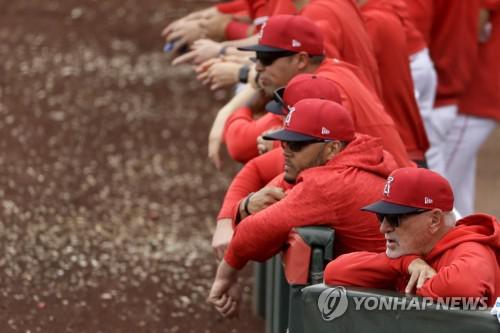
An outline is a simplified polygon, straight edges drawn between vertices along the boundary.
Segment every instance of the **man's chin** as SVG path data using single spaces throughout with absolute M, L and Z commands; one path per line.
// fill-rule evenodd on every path
M 296 177 L 294 176 L 289 175 L 285 173 L 284 178 L 284 179 L 287 183 L 294 184 L 295 184 L 296 180 Z
M 398 251 L 393 250 L 389 249 L 386 249 L 386 253 L 387 257 L 392 258 L 390 259 L 395 259 L 400 257 L 403 255 Z

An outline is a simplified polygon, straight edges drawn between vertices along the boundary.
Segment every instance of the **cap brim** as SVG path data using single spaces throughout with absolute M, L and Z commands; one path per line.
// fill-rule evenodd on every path
M 262 137 L 266 140 L 271 140 L 290 141 L 294 141 L 298 142 L 303 141 L 309 141 L 317 139 L 318 138 L 307 135 L 302 134 L 295 132 L 290 131 L 285 129 L 282 129 L 265 135 Z
M 388 215 L 393 215 L 406 214 L 420 211 L 423 209 L 410 206 L 396 204 L 381 200 L 374 203 L 364 207 L 360 210 L 381 214 Z
M 236 48 L 241 51 L 245 51 L 264 52 L 270 52 L 268 53 L 277 52 L 285 52 L 290 50 L 263 45 L 256 44 L 256 45 L 247 46 L 241 47 Z
M 286 114 L 284 111 L 284 107 L 279 103 L 273 100 L 267 103 L 265 107 L 266 111 L 277 115 L 281 115 L 282 116 Z

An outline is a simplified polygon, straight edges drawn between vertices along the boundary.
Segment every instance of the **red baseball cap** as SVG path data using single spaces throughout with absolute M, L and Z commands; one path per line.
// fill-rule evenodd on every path
M 450 183 L 443 177 L 437 173 L 427 169 L 421 168 L 400 168 L 392 172 L 387 179 L 383 192 L 383 199 L 361 209 L 380 214 L 391 215 L 404 214 L 437 208 L 447 212 L 453 210 L 454 198 Z
M 331 140 L 350 141 L 354 139 L 355 133 L 353 121 L 350 112 L 339 104 L 331 101 L 319 99 L 303 99 L 295 104 L 290 110 L 284 122 L 284 128 L 263 136 L 267 140 L 294 141 L 327 140 Z
M 285 88 L 277 89 L 274 93 L 274 100 L 270 101 L 266 106 L 266 110 L 269 112 L 280 115 L 287 115 L 289 107 L 294 105 L 299 101 L 306 98 L 315 98 L 329 100 L 341 104 L 341 95 L 334 81 L 314 74 L 300 74 L 291 79 Z
M 277 15 L 271 17 L 262 27 L 259 34 L 259 41 L 257 45 L 237 48 L 243 51 L 270 52 L 278 52 L 289 51 L 298 53 L 303 51 L 311 55 L 324 55 L 323 36 L 320 30 L 313 21 L 303 16 L 293 15 Z

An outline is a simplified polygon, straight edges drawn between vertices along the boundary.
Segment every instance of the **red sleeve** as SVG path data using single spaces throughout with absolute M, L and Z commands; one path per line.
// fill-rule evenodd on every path
M 231 20 L 229 24 L 228 23 L 225 29 L 225 36 L 226 40 L 236 40 L 243 39 L 249 37 L 249 33 L 251 26 L 250 24 L 243 22 L 242 22 L 235 20 Z
M 233 213 L 235 208 L 239 201 L 248 195 L 249 193 L 257 191 L 262 188 L 278 175 L 282 173 L 284 163 L 282 149 L 275 149 L 269 152 L 251 160 L 243 167 L 233 180 L 228 189 L 218 216 L 218 220 L 225 218 L 233 218 Z
M 500 0 L 482 0 L 481 5 L 481 7 L 486 9 L 493 10 L 498 10 L 500 6 Z
M 246 0 L 232 0 L 234 1 L 225 2 L 215 5 L 215 6 L 219 12 L 226 14 L 230 14 L 243 11 L 248 11 L 248 5 Z
M 230 266 L 236 269 L 242 269 L 249 260 L 264 261 L 278 253 L 286 242 L 288 238 L 288 234 L 298 221 L 309 221 L 312 219 L 306 218 L 296 218 L 300 215 L 306 215 L 313 210 L 305 208 L 305 201 L 309 205 L 313 204 L 310 199 L 310 195 L 304 195 L 303 190 L 303 182 L 295 186 L 283 199 L 255 214 L 250 215 L 241 221 L 236 228 L 235 232 L 226 252 L 224 259 Z M 298 203 L 303 203 L 301 208 L 296 207 Z M 303 199 L 309 197 L 309 200 L 298 200 L 297 197 Z
M 266 2 L 268 0 L 246 0 L 248 1 L 250 17 L 255 20 L 258 20 L 262 18 L 270 16 Z
M 241 163 L 245 163 L 258 155 L 257 144 L 257 137 L 266 131 L 274 127 L 282 127 L 281 117 L 268 113 L 255 121 L 252 117 L 252 113 L 250 109 L 246 107 L 242 107 L 232 114 L 226 123 L 226 126 L 224 132 L 224 140 L 226 143 L 229 154 L 233 159 Z
M 420 257 L 413 255 L 409 255 L 394 259 L 389 258 L 385 253 L 359 252 L 354 252 L 340 256 L 336 259 L 328 264 L 325 270 L 324 277 L 325 283 L 331 285 L 339 285 L 393 290 L 398 289 L 398 285 L 401 278 L 408 274 L 408 265 L 415 259 Z
M 448 259 L 448 264 L 438 268 L 435 276 L 425 282 L 423 286 L 417 290 L 417 295 L 433 297 L 477 297 L 488 296 L 490 302 L 494 301 L 495 291 L 495 277 L 497 266 L 495 256 L 489 248 L 481 244 L 474 242 L 465 242 L 453 249 L 451 255 Z
M 235 269 L 242 269 L 249 260 L 264 261 L 281 251 L 287 240 L 289 232 L 295 227 L 310 225 L 324 225 L 331 222 L 333 208 L 323 192 L 318 190 L 318 185 L 316 181 L 306 182 L 302 181 L 297 184 L 289 191 L 283 199 L 271 205 L 257 213 L 246 217 L 235 227 L 235 232 L 227 250 L 224 260 Z M 329 200 L 336 202 L 341 198 L 332 198 L 330 193 Z

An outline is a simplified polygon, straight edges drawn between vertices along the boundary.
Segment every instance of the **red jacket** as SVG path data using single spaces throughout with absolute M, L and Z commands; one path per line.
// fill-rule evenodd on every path
M 438 75 L 438 85 L 435 104 L 437 107 L 447 105 L 456 104 L 465 91 L 476 65 L 478 44 L 477 31 L 480 4 L 481 0 L 454 1 L 446 0 L 405 0 L 410 14 L 416 25 L 425 38 Z
M 490 307 L 500 295 L 500 226 L 495 217 L 484 214 L 475 214 L 462 219 L 434 247 L 428 255 L 422 258 L 436 270 L 437 274 L 425 282 L 423 286 L 417 290 L 417 295 L 435 298 L 442 297 L 488 297 L 488 303 Z M 356 252 L 341 256 L 328 264 L 325 273 L 325 283 L 333 285 L 342 285 L 395 290 L 403 292 L 409 278 L 408 269 L 409 264 L 419 256 L 409 255 L 394 259 L 388 258 L 385 253 Z
M 257 157 L 245 164 L 232 181 L 228 189 L 224 198 L 223 203 L 218 215 L 217 220 L 228 218 L 232 218 L 235 205 L 250 193 L 258 191 L 283 172 L 284 164 L 283 150 L 278 148 Z
M 267 18 L 273 15 L 284 14 L 292 14 L 296 12 L 296 9 L 291 0 L 236 0 L 215 5 L 217 9 L 220 13 L 231 14 L 235 14 L 243 12 L 246 12 L 251 19 L 253 20 L 258 29 Z M 238 39 L 242 39 L 248 37 L 248 33 L 251 26 L 250 24 L 235 20 L 232 20 L 226 27 L 225 34 L 227 39 L 231 40 Z
M 379 224 L 374 215 L 360 210 L 365 205 L 376 200 L 380 195 L 379 190 L 383 185 L 388 174 L 397 167 L 392 157 L 383 150 L 379 139 L 358 134 L 356 139 L 349 144 L 342 152 L 330 160 L 326 165 L 307 169 L 300 173 L 296 183 L 286 194 L 282 200 L 255 214 L 249 216 L 238 224 L 224 259 L 228 264 L 237 269 L 241 269 L 249 260 L 263 261 L 278 253 L 286 242 L 291 228 L 310 225 L 328 225 L 334 228 L 336 237 L 334 251 L 337 255 L 362 249 L 382 252 L 384 248 L 384 237 L 378 232 Z M 283 179 L 280 184 L 286 189 L 286 184 Z
M 355 128 L 357 132 L 381 138 L 383 148 L 392 154 L 399 167 L 414 166 L 408 157 L 404 145 L 392 119 L 387 115 L 377 97 L 363 83 L 364 74 L 355 66 L 338 60 L 326 59 L 317 70 L 317 74 L 330 79 L 336 83 L 341 95 L 343 105 L 353 116 Z M 247 163 L 234 179 L 229 187 L 218 215 L 218 219 L 230 217 L 233 208 L 239 201 L 250 193 L 258 190 L 283 171 L 284 162 L 281 149 L 274 150 Z M 244 123 L 242 119 L 239 126 L 253 128 L 252 123 Z M 238 135 L 231 135 L 231 139 L 227 137 L 227 143 L 231 140 L 238 140 Z M 256 138 L 252 138 L 247 142 L 254 143 Z
M 363 73 L 358 67 L 348 63 L 334 59 L 326 59 L 316 71 L 316 74 L 323 76 L 335 82 L 341 94 L 342 102 L 343 106 L 352 113 L 356 131 L 365 134 L 381 138 L 384 149 L 391 153 L 400 167 L 411 166 L 413 165 L 409 158 L 404 144 L 393 120 L 387 113 L 377 97 L 365 84 L 366 78 Z
M 258 155 L 257 144 L 257 137 L 263 133 L 273 128 L 282 128 L 282 117 L 271 113 L 268 113 L 256 120 L 253 119 L 251 110 L 247 107 L 240 108 L 231 115 L 226 122 L 223 136 L 230 156 L 235 160 L 242 163 L 245 163 Z
M 492 30 L 490 38 L 484 43 L 480 43 L 478 64 L 465 94 L 460 101 L 460 105 L 459 109 L 461 113 L 475 116 L 491 118 L 500 121 L 500 62 L 498 58 L 500 54 L 500 2 L 496 1 L 491 7 L 490 21 L 492 25 Z
M 332 58 L 337 58 L 359 67 L 363 72 L 373 88 L 381 97 L 381 86 L 377 64 L 370 39 L 364 27 L 363 20 L 354 0 L 311 0 L 301 11 L 299 14 L 311 19 L 319 26 L 323 33 L 325 46 L 326 56 Z
M 396 0 L 371 0 L 360 9 L 365 20 L 366 28 L 372 40 L 379 70 L 381 74 L 384 107 L 387 112 L 393 119 L 404 143 L 409 156 L 413 160 L 425 160 L 425 152 L 430 147 L 414 93 L 413 79 L 410 71 L 404 16 L 397 12 Z

